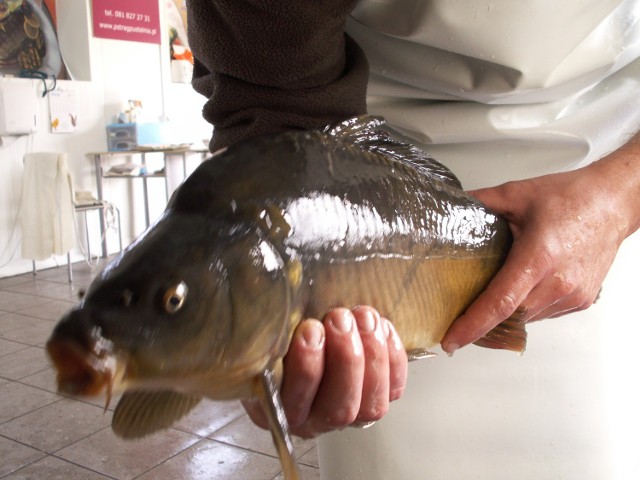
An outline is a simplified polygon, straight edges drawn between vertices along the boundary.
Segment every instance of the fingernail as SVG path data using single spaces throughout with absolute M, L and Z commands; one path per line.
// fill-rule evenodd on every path
M 353 327 L 353 317 L 350 312 L 344 312 L 336 314 L 332 317 L 331 322 L 339 332 L 346 333 L 351 331 Z
M 356 319 L 358 326 L 359 330 L 364 333 L 368 333 L 373 332 L 376 326 L 376 319 L 373 313 L 369 311 L 365 311 L 361 313 L 363 314 L 356 315 Z
M 383 324 L 383 329 L 385 336 L 388 340 L 393 338 L 392 331 L 391 322 L 387 319 L 382 318 Z
M 459 345 L 455 343 L 448 343 L 444 349 L 446 354 L 450 357 L 454 354 L 456 350 L 460 348 L 460 345 Z
M 385 332 L 387 336 L 388 343 L 393 346 L 396 350 L 400 350 L 404 348 L 402 342 L 395 329 L 393 325 L 389 320 L 385 320 L 384 324 L 385 328 Z
M 311 324 L 306 325 L 302 332 L 302 336 L 303 340 L 307 347 L 315 350 L 321 347 L 324 341 L 324 336 L 322 331 L 321 326 L 314 323 L 309 323 Z

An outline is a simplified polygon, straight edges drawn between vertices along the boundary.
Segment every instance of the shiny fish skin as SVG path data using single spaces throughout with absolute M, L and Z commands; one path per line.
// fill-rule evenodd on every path
M 464 192 L 451 172 L 413 147 L 394 141 L 384 130 L 379 118 L 358 117 L 320 131 L 298 131 L 258 138 L 233 147 L 204 162 L 175 193 L 162 217 L 108 266 L 93 282 L 81 304 L 61 319 L 46 347 L 57 369 L 60 389 L 76 394 L 93 393 L 101 389 L 126 391 L 114 413 L 114 431 L 131 439 L 160 429 L 192 409 L 200 397 L 222 399 L 260 397 L 271 422 L 271 429 L 289 480 L 297 477 L 275 384 L 295 326 L 306 316 L 321 317 L 330 307 L 369 304 L 393 321 L 409 353 L 421 352 L 438 343 L 451 323 L 484 288 L 501 265 L 511 244 L 509 225 Z M 516 321 L 485 342 L 487 346 L 523 351 L 525 343 L 524 327 Z
M 489 212 L 478 202 L 462 190 L 457 180 L 443 167 L 420 152 L 402 144 L 394 144 L 372 119 L 368 127 L 359 119 L 347 128 L 342 124 L 328 134 L 320 132 L 294 132 L 243 144 L 227 151 L 189 179 L 172 203 L 175 212 L 206 208 L 208 217 L 226 217 L 231 224 L 241 219 L 258 227 L 287 269 L 297 264 L 303 265 L 301 285 L 293 288 L 291 294 L 303 300 L 293 303 L 307 316 L 321 317 L 330 307 L 371 304 L 394 321 L 408 349 L 430 347 L 438 342 L 450 324 L 485 286 L 502 263 L 510 244 L 510 233 L 505 221 Z M 261 172 L 257 176 L 242 172 Z

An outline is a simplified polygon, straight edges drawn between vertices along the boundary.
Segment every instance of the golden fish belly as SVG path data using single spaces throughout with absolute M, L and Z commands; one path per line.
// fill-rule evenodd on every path
M 407 350 L 430 348 L 439 343 L 451 324 L 483 290 L 502 263 L 504 256 L 496 254 L 495 256 L 463 257 L 394 258 L 372 257 L 364 260 L 335 263 L 315 263 L 308 268 L 312 281 L 309 300 L 305 310 L 305 317 L 321 318 L 331 307 L 352 307 L 358 305 L 374 305 L 382 315 L 393 322 Z

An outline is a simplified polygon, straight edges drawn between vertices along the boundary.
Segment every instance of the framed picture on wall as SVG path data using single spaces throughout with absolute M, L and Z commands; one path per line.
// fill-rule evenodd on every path
M 190 83 L 193 72 L 193 56 L 189 46 L 187 34 L 187 23 L 186 0 L 165 0 L 164 5 L 169 31 L 169 46 L 171 66 L 171 76 L 173 82 Z
M 26 72 L 26 76 L 33 76 L 27 72 L 34 72 L 62 79 L 69 78 L 64 64 L 57 39 L 55 8 L 55 0 L 0 0 L 0 74 L 19 76 Z

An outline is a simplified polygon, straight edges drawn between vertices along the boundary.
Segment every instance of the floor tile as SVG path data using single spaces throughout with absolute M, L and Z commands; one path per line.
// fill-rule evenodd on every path
M 31 274 L 22 274 L 24 275 L 19 275 L 7 277 L 0 278 L 0 291 L 8 288 L 19 284 L 33 281 Z
M 49 367 L 49 361 L 43 348 L 33 347 L 29 347 L 18 351 L 10 355 L 2 357 L 2 362 L 0 362 L 0 377 L 15 380 L 25 377 L 45 369 Z
M 52 299 L 32 295 L 10 292 L 3 290 L 0 293 L 0 311 L 13 312 L 36 305 L 41 305 L 52 302 Z
M 10 354 L 28 347 L 27 345 L 4 339 L 5 338 L 0 338 L 0 357 Z M 0 337 L 2 337 L 1 333 Z
M 38 268 L 36 271 L 36 275 L 33 275 L 31 272 L 24 275 L 30 275 L 34 280 L 49 279 L 52 277 L 67 276 L 67 268 L 66 264 L 59 267 L 54 267 L 43 269 Z M 38 265 L 35 266 L 38 267 Z
M 70 309 L 78 302 L 75 301 L 54 300 L 43 305 L 37 305 L 28 307 L 20 310 L 20 314 L 47 320 L 52 321 L 57 321 Z
M 277 456 L 277 454 L 270 432 L 261 429 L 253 424 L 248 416 L 243 416 L 215 433 L 209 436 L 209 438 L 232 445 L 239 446 L 271 456 Z M 292 441 L 294 450 L 296 456 L 304 454 L 315 445 L 315 440 L 305 440 L 298 437 L 292 437 Z
M 0 423 L 6 422 L 44 406 L 60 400 L 61 399 L 58 395 L 15 382 L 10 382 L 0 386 L 0 399 L 2 399 L 0 406 Z
M 57 393 L 56 374 L 56 370 L 52 367 L 48 368 L 31 375 L 24 377 L 20 379 L 20 383 L 32 386 L 48 391 L 52 393 Z
M 301 480 L 320 480 L 320 472 L 318 468 L 310 467 L 306 465 L 299 465 L 299 469 L 301 477 Z M 284 476 L 281 472 L 274 480 L 284 480 Z
M 80 397 L 76 400 L 86 403 L 99 407 L 102 411 L 107 410 L 113 412 L 117 406 L 118 403 L 123 393 L 119 393 L 117 394 L 113 394 L 107 405 L 107 401 L 106 394 L 102 394 L 94 397 Z
M 3 328 L 0 332 L 0 338 L 17 342 L 32 346 L 44 347 L 53 330 L 54 325 L 51 321 L 30 317 L 25 317 L 26 319 L 22 324 L 13 328 Z
M 239 401 L 230 401 L 228 402 L 203 400 L 197 407 L 184 418 L 175 424 L 173 428 L 189 433 L 203 437 L 209 435 L 245 414 L 244 410 Z
M 110 425 L 111 419 L 111 413 L 104 414 L 101 408 L 71 399 L 62 399 L 61 401 L 48 405 L 0 425 L 0 435 L 17 440 L 22 443 L 46 452 L 51 453 L 101 430 Z
M 107 477 L 64 460 L 52 456 L 48 456 L 3 478 L 3 480 L 101 480 L 109 480 L 109 477 Z
M 61 296 L 65 299 L 67 298 L 68 294 L 79 288 L 67 282 L 66 285 L 56 282 L 40 279 L 34 281 L 22 283 L 3 289 L 4 291 L 28 295 L 45 297 L 48 298 L 58 298 Z
M 117 438 L 108 428 L 99 432 L 57 452 L 56 456 L 98 472 L 122 480 L 127 480 L 135 478 L 151 469 L 166 459 L 179 453 L 198 441 L 198 437 L 174 430 L 166 430 L 139 440 L 128 441 Z
M 317 446 L 315 444 L 309 451 L 299 457 L 298 458 L 298 463 L 303 464 L 317 468 L 319 467 L 319 462 Z
M 243 416 L 208 437 L 227 444 L 239 446 L 258 452 L 275 457 L 277 454 L 269 431 L 264 430 L 254 425 L 251 421 L 248 416 Z
M 85 288 L 96 275 L 100 271 L 101 271 L 105 264 L 101 263 L 98 267 L 91 269 L 89 267 L 81 266 L 81 263 L 74 263 L 72 271 L 72 283 L 81 288 Z M 53 274 L 47 276 L 45 280 L 69 285 L 66 267 L 64 269 L 60 269 Z
M 4 336 L 4 334 L 13 331 L 18 330 L 22 328 L 27 325 L 38 323 L 43 320 L 26 315 L 13 312 L 6 312 L 0 315 L 0 336 Z
M 20 379 L 20 383 L 32 386 L 70 398 L 74 398 L 78 401 L 100 407 L 101 411 L 104 410 L 106 403 L 106 395 L 99 395 L 95 397 L 73 397 L 69 395 L 59 393 L 58 390 L 56 380 L 56 373 L 55 368 L 51 367 L 34 374 Z M 112 397 L 108 406 L 108 411 L 114 411 L 121 394 L 114 394 Z
M 72 284 L 66 283 L 49 282 L 46 288 L 43 289 L 39 295 L 43 297 L 50 298 L 56 300 L 62 300 L 72 302 L 77 302 L 80 298 L 81 292 L 85 292 L 86 288 L 82 288 Z
M 0 477 L 1 477 L 19 469 L 26 465 L 28 465 L 44 456 L 44 454 L 37 450 L 0 436 L 0 457 L 3 461 L 0 461 Z
M 217 479 L 270 480 L 280 471 L 279 462 L 274 458 L 209 440 L 203 440 L 175 457 L 168 460 L 139 478 L 138 480 L 213 480 Z

